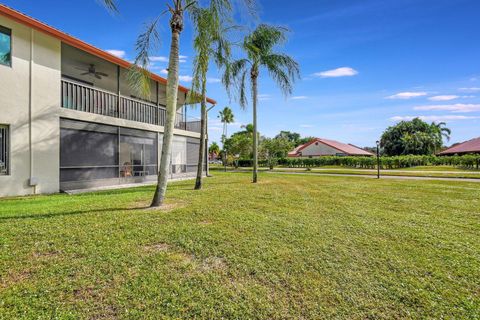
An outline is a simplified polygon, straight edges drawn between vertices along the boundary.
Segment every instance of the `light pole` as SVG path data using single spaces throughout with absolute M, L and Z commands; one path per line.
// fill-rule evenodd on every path
M 380 179 L 380 141 L 377 140 L 376 143 L 376 148 L 377 164 L 377 179 Z

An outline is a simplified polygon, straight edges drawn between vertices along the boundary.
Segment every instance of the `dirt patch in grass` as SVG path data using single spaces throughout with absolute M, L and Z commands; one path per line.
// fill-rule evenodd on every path
M 209 225 L 213 224 L 213 222 L 209 220 L 205 220 L 201 221 L 197 224 L 202 225 Z
M 34 273 L 35 272 L 31 269 L 25 269 L 25 270 L 17 272 L 13 272 L 9 273 L 4 277 L 0 277 L 0 288 L 2 289 L 6 289 L 12 286 L 13 285 L 26 281 L 32 277 Z
M 158 207 L 150 207 L 150 202 L 140 202 L 145 205 L 137 207 L 139 210 L 154 211 L 171 211 L 178 208 L 182 208 L 185 207 L 185 203 L 181 202 L 169 203 L 163 204 L 162 206 Z
M 82 301 L 88 303 L 93 303 L 93 307 L 91 309 L 91 314 L 87 319 L 118 319 L 119 315 L 119 309 L 114 305 L 110 304 L 103 299 L 105 294 L 92 287 L 87 287 L 85 288 L 76 289 L 73 291 L 73 295 L 76 301 Z
M 33 257 L 37 259 L 51 259 L 56 257 L 60 255 L 61 253 L 60 251 L 52 250 L 51 251 L 47 251 L 39 252 L 37 251 L 33 253 Z
M 144 250 L 148 252 L 165 252 L 170 250 L 172 246 L 166 243 L 157 243 L 155 244 L 148 245 L 143 247 Z
M 218 257 L 208 257 L 201 263 L 200 268 L 203 271 L 216 271 L 225 270 L 227 267 L 227 263 L 226 265 L 225 259 Z

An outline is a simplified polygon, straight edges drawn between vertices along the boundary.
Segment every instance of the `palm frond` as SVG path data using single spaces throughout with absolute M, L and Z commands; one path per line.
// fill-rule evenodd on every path
M 150 58 L 154 50 L 158 48 L 160 40 L 157 28 L 159 17 L 154 20 L 145 24 L 145 30 L 138 36 L 135 47 L 136 51 L 136 56 L 133 64 L 127 76 L 131 88 L 138 94 L 143 97 L 149 97 L 151 92 L 150 83 L 150 77 L 148 71 L 150 64 Z
M 244 47 L 249 55 L 250 56 L 254 56 L 263 53 L 269 53 L 276 45 L 280 45 L 286 41 L 286 34 L 288 31 L 288 29 L 283 27 L 261 24 L 248 36 L 245 39 L 244 43 Z
M 239 92 L 239 100 L 240 106 L 244 109 L 245 109 L 248 103 L 247 96 L 246 85 L 247 71 L 245 68 L 240 78 L 240 80 L 238 84 Z
M 102 5 L 110 12 L 115 14 L 118 13 L 118 8 L 115 0 L 97 0 L 97 2 L 98 2 Z
M 280 88 L 284 95 L 288 95 L 292 93 L 293 87 L 293 83 L 296 79 L 300 77 L 300 72 L 298 63 L 294 59 L 287 55 L 283 54 L 272 54 L 261 57 L 261 63 L 268 71 L 270 75 L 274 80 Z
M 143 99 L 149 99 L 151 92 L 151 85 L 150 72 L 143 68 L 135 64 L 132 64 L 127 73 L 127 81 L 131 89 Z

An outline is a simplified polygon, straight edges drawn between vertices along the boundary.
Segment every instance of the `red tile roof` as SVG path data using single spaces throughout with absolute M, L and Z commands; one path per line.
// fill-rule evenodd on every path
M 125 68 L 129 68 L 132 64 L 105 51 L 91 45 L 68 34 L 61 31 L 42 22 L 0 3 L 0 14 L 17 22 L 56 38 L 65 43 L 72 46 L 108 61 Z M 150 73 L 150 78 L 163 84 L 167 83 L 168 80 L 153 73 Z M 183 92 L 189 92 L 188 88 L 179 85 L 178 89 Z M 207 97 L 207 101 L 212 104 L 216 104 L 216 101 Z
M 346 144 L 333 140 L 326 139 L 320 138 L 316 138 L 305 144 L 297 147 L 295 149 L 288 153 L 288 157 L 295 157 L 300 156 L 300 152 L 307 147 L 314 143 L 318 142 L 326 145 L 338 150 L 340 154 L 341 152 L 347 155 L 358 156 L 373 156 L 373 154 L 367 151 L 357 147 L 350 144 Z
M 439 153 L 439 155 L 459 154 L 470 153 L 480 153 L 480 137 L 478 137 L 462 143 L 447 149 Z

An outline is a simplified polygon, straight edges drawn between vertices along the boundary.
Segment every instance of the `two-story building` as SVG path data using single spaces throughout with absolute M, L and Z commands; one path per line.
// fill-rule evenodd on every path
M 0 4 L 0 196 L 7 196 L 57 192 L 66 190 L 140 182 L 155 181 L 161 152 L 166 112 L 166 79 L 151 73 L 151 96 L 146 99 L 138 97 L 130 87 L 126 77 L 130 63 L 19 12 Z M 188 108 L 184 105 L 188 89 L 180 86 L 178 103 L 182 106 L 177 113 L 170 174 L 171 178 L 195 175 L 198 159 L 200 122 L 187 118 Z M 215 104 L 214 100 L 208 98 L 208 103 Z

